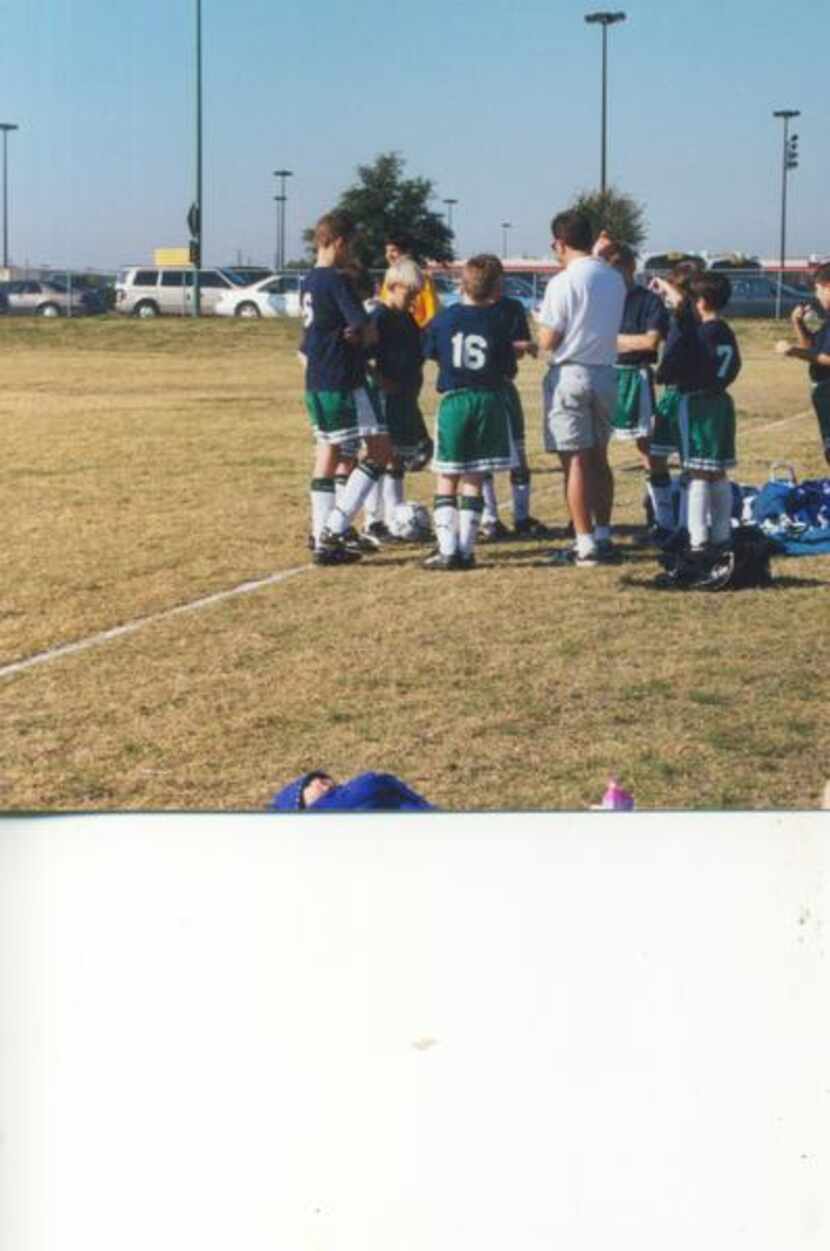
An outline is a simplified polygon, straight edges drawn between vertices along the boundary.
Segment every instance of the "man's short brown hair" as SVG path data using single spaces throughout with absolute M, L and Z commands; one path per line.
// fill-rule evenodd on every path
M 551 221 L 551 231 L 553 238 L 568 247 L 578 251 L 590 252 L 594 241 L 591 223 L 587 215 L 576 210 L 569 210 L 558 213 Z
M 821 264 L 814 272 L 813 277 L 814 284 L 818 284 L 823 286 L 830 285 L 830 262 Z
M 339 238 L 347 242 L 353 239 L 357 232 L 356 224 L 349 213 L 339 210 L 334 210 L 322 216 L 315 225 L 314 232 L 314 245 L 319 248 L 331 245 Z
M 499 258 L 492 254 L 479 254 L 468 259 L 463 267 L 461 279 L 462 290 L 475 302 L 484 302 L 495 296 L 503 276 L 503 267 Z

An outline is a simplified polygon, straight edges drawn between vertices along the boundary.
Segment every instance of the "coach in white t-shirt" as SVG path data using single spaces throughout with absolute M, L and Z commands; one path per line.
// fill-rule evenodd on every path
M 591 254 L 593 238 L 589 219 L 579 212 L 569 211 L 558 214 L 552 221 L 553 249 L 564 268 L 547 285 L 539 317 L 539 346 L 551 353 L 549 370 L 544 382 L 544 450 L 558 453 L 564 469 L 566 498 L 576 537 L 576 549 L 554 554 L 552 562 L 589 566 L 615 557 L 609 529 L 614 484 L 606 454 L 611 431 L 610 420 L 616 403 L 617 389 L 616 372 L 617 342 L 627 290 L 617 270 Z

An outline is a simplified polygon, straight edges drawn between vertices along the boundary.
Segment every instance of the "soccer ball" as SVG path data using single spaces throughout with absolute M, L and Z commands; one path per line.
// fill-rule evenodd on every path
M 390 533 L 396 538 L 409 541 L 417 541 L 425 539 L 431 534 L 431 527 L 430 516 L 426 507 L 421 504 L 408 502 L 397 505 L 389 526 Z
M 434 451 L 434 444 L 432 438 L 426 437 L 420 441 L 415 451 L 403 458 L 404 467 L 409 472 L 418 472 L 427 466 L 432 459 Z

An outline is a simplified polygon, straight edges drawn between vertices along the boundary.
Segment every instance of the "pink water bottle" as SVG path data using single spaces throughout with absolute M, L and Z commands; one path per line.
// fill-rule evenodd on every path
M 595 806 L 598 810 L 631 811 L 635 807 L 633 795 L 621 787 L 617 779 L 611 776 L 600 804 Z

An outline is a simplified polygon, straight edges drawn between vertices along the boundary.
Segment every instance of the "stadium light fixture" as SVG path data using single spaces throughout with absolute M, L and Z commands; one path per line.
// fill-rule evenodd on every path
M 508 232 L 512 227 L 512 223 L 508 221 L 504 221 L 501 223 L 502 235 L 502 259 L 507 258 L 508 244 Z
M 784 109 L 773 111 L 773 117 L 783 119 L 783 143 L 780 241 L 780 263 L 776 293 L 776 310 L 775 315 L 777 319 L 781 317 L 783 273 L 785 264 L 786 248 L 787 181 L 789 171 L 797 166 L 797 135 L 789 138 L 789 124 L 791 119 L 801 116 L 799 110 Z
M 293 171 L 286 169 L 273 170 L 273 176 L 280 178 L 280 194 L 274 197 L 277 204 L 277 246 L 275 254 L 275 270 L 282 271 L 285 267 L 285 248 L 286 214 L 285 206 L 287 201 L 286 188 L 286 179 L 293 176 Z
M 587 24 L 599 24 L 602 28 L 602 76 L 601 99 L 601 168 L 600 187 L 601 195 L 605 195 L 607 181 L 606 177 L 607 155 L 607 31 L 609 26 L 626 20 L 626 14 L 622 12 L 599 11 L 591 13 L 585 15 L 584 19 Z
M 451 234 L 453 230 L 452 221 L 452 208 L 459 203 L 458 199 L 452 198 L 446 198 L 442 201 L 446 206 L 447 226 Z
M 0 123 L 0 129 L 3 133 L 3 267 L 8 268 L 8 188 L 7 165 L 7 141 L 9 132 L 19 129 L 18 124 L 6 123 Z

